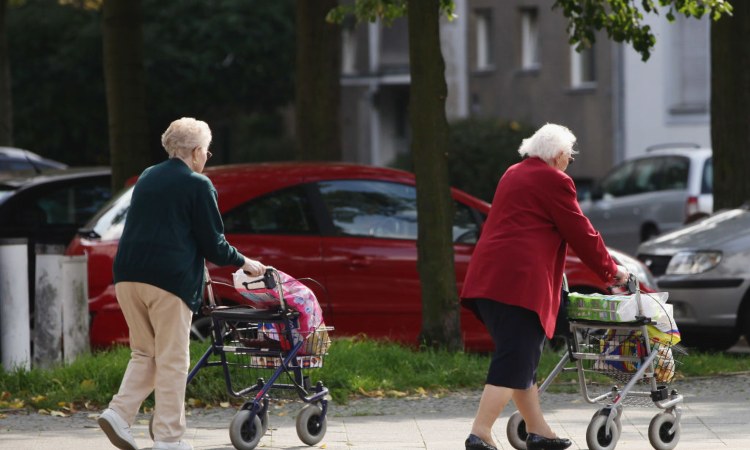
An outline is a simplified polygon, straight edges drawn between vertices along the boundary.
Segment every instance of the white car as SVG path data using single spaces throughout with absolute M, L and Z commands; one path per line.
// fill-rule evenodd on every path
M 590 198 L 581 201 L 581 208 L 597 230 L 602 234 L 607 245 L 634 254 L 639 244 L 661 234 L 677 229 L 685 224 L 710 215 L 713 210 L 713 189 L 712 149 L 681 145 L 650 147 L 645 155 L 626 160 L 611 170 L 593 189 Z

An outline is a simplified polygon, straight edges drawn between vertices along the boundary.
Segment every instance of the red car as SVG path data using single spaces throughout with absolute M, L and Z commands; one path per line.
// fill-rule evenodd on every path
M 416 261 L 417 216 L 414 174 L 392 169 L 340 163 L 274 163 L 270 164 L 235 165 L 207 168 L 205 172 L 217 189 L 227 239 L 244 254 L 284 271 L 297 278 L 310 277 L 321 283 L 325 289 L 308 282 L 318 296 L 327 324 L 334 326 L 338 335 L 362 334 L 409 343 L 415 343 L 421 326 L 420 284 Z M 126 189 L 100 211 L 69 245 L 68 254 L 88 254 L 91 345 L 99 347 L 128 342 L 127 326 L 115 297 L 112 282 L 112 263 L 129 205 L 132 189 Z M 456 209 L 453 229 L 456 277 L 460 288 L 470 258 L 490 205 L 463 192 L 452 189 Z M 568 255 L 567 272 L 571 288 L 579 292 L 605 291 L 606 286 L 573 255 Z M 467 349 L 478 351 L 492 350 L 492 343 L 483 326 L 469 313 L 462 311 L 463 338 Z M 225 304 L 243 303 L 243 299 L 230 287 L 214 284 L 216 296 Z M 613 252 L 618 260 L 640 274 L 647 286 L 651 281 L 647 269 L 635 259 Z M 231 284 L 233 267 L 208 266 L 214 281 Z M 193 328 L 196 335 L 205 333 L 206 319 L 197 318 Z

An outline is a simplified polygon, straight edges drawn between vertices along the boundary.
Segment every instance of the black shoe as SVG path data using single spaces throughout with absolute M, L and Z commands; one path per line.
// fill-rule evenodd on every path
M 527 450 L 562 450 L 568 448 L 572 443 L 569 439 L 563 438 L 558 438 L 550 439 L 533 433 L 529 433 L 526 440 L 526 444 Z
M 476 435 L 470 434 L 468 438 L 466 439 L 465 444 L 465 450 L 497 450 L 496 447 L 485 442 L 480 438 Z

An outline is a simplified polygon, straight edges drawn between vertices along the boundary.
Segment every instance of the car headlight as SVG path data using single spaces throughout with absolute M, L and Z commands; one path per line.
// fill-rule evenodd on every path
M 707 271 L 717 266 L 720 262 L 723 254 L 719 251 L 686 251 L 675 254 L 671 259 L 666 270 L 666 274 L 677 275 L 699 274 Z

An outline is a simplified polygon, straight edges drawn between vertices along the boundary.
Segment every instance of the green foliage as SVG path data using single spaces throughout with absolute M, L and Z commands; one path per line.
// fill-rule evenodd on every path
M 192 116 L 204 119 L 213 127 L 215 144 L 226 147 L 244 130 L 236 129 L 245 122 L 245 117 L 269 114 L 292 101 L 295 51 L 293 13 L 293 1 L 229 0 L 210 2 L 199 0 L 143 0 L 144 59 L 151 148 L 155 160 L 164 159 L 158 138 L 170 121 L 182 116 Z M 85 6 L 87 1 L 27 0 L 9 5 L 7 19 L 15 121 L 14 132 L 16 145 L 71 164 L 107 164 L 109 160 L 106 101 L 102 65 L 101 11 Z M 226 155 L 223 163 L 234 157 Z M 271 139 L 269 132 L 262 139 Z
M 438 393 L 468 388 L 479 389 L 483 384 L 490 359 L 488 355 L 483 355 L 425 349 L 420 351 L 392 343 L 356 338 L 338 338 L 333 342 L 323 368 L 309 371 L 312 381 L 324 380 L 335 402 L 341 404 L 356 396 L 395 396 L 425 392 Z M 62 404 L 75 408 L 101 409 L 117 391 L 130 355 L 129 348 L 117 347 L 111 350 L 82 356 L 70 365 L 47 370 L 40 369 L 7 371 L 0 369 L 0 408 L 58 409 Z M 692 353 L 682 357 L 678 366 L 678 378 L 700 376 L 715 376 L 746 371 L 750 356 L 746 354 L 704 353 Z M 209 367 L 200 370 L 194 380 L 188 385 L 187 398 L 190 404 L 216 404 L 229 401 L 221 368 Z M 561 357 L 558 352 L 544 351 L 538 370 L 541 378 L 550 373 Z M 247 368 L 233 368 L 234 380 L 240 382 L 234 387 L 243 387 L 254 383 L 259 373 Z M 575 392 L 575 373 L 565 373 L 555 380 L 553 392 L 563 390 Z M 206 349 L 206 344 L 194 342 L 191 346 L 191 363 L 195 364 Z M 153 407 L 153 399 L 149 398 L 143 406 Z M 233 404 L 240 404 L 242 400 L 232 399 Z M 269 376 L 267 371 L 260 376 Z
M 668 20 L 673 21 L 676 13 L 698 19 L 707 13 L 713 20 L 717 20 L 723 15 L 731 15 L 732 7 L 726 0 L 640 0 L 640 8 L 637 1 L 627 0 L 555 0 L 553 7 L 562 9 L 563 14 L 568 20 L 567 28 L 571 44 L 577 44 L 577 50 L 591 45 L 595 40 L 594 31 L 605 29 L 610 39 L 620 42 L 629 42 L 637 52 L 641 54 L 643 61 L 647 60 L 656 40 L 649 26 L 642 23 L 644 13 L 660 14 L 660 8 L 665 9 Z
M 328 21 L 334 23 L 345 23 L 350 17 L 354 17 L 359 22 L 363 21 L 374 22 L 381 19 L 386 25 L 391 25 L 394 20 L 398 18 L 405 17 L 407 13 L 407 0 L 355 0 L 353 3 L 341 5 L 330 11 L 327 17 Z M 439 0 L 441 12 L 451 21 L 455 18 L 455 5 L 453 0 Z
M 14 140 L 16 145 L 71 164 L 103 164 L 108 161 L 106 108 L 102 64 L 102 45 L 99 12 L 60 5 L 55 0 L 29 0 L 16 6 L 9 6 L 7 15 L 8 45 L 11 70 L 14 114 Z
M 491 202 L 499 179 L 509 166 L 520 161 L 520 157 L 517 151 L 523 139 L 532 135 L 536 129 L 518 122 L 493 119 L 471 118 L 455 122 L 450 125 L 450 134 L 448 156 L 448 168 L 451 185 L 486 201 Z M 391 164 L 394 167 L 414 171 L 410 155 L 402 155 Z
M 520 157 L 517 151 L 523 139 L 533 135 L 535 128 L 513 121 L 503 121 L 495 119 L 468 119 L 451 124 L 448 159 L 448 163 L 451 185 L 491 203 L 499 179 L 509 166 L 520 161 Z

